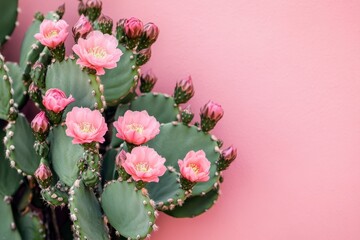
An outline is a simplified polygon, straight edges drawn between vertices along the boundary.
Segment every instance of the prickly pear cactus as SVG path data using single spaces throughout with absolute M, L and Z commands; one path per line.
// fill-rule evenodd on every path
M 142 73 L 140 68 L 151 58 L 151 48 L 160 33 L 158 27 L 152 23 L 143 24 L 138 18 L 120 19 L 115 25 L 112 19 L 102 13 L 102 2 L 98 0 L 79 1 L 79 13 L 83 14 L 72 29 L 75 44 L 72 48 L 73 54 L 66 57 L 65 40 L 70 35 L 67 22 L 61 19 L 65 10 L 64 5 L 45 15 L 37 12 L 25 36 L 21 49 L 20 63 L 8 63 L 0 54 L 0 139 L 0 215 L 3 221 L 0 227 L 0 239 L 147 239 L 155 229 L 159 210 L 176 218 L 195 217 L 209 210 L 218 199 L 224 171 L 236 157 L 236 149 L 232 146 L 221 151 L 222 143 L 211 131 L 224 114 L 220 105 L 210 101 L 200 109 L 200 122 L 192 122 L 194 114 L 189 107 L 183 108 L 195 94 L 191 76 L 176 83 L 173 94 L 151 92 L 158 78 L 152 72 Z M 16 18 L 16 1 L 3 1 L 3 10 L 9 20 Z M 8 35 L 14 25 L 1 22 L 3 34 Z M 28 106 L 35 106 L 36 116 L 30 119 Z M 111 28 L 116 25 L 114 34 Z
M 4 44 L 6 41 L 10 39 L 10 36 L 16 26 L 18 25 L 17 20 L 17 16 L 19 11 L 18 6 L 18 0 L 10 0 L 12 1 L 4 0 L 0 0 L 1 9 L 0 10 L 0 46 Z

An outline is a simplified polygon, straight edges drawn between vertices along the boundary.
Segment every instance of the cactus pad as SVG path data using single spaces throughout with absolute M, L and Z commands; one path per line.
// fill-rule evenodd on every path
M 20 234 L 22 238 L 22 240 L 41 240 L 46 239 L 46 236 L 45 227 L 42 220 L 41 220 L 39 215 L 31 211 L 22 216 L 21 217 L 20 212 L 16 218 Z
M 131 50 L 127 49 L 122 46 L 118 48 L 120 48 L 123 53 L 120 60 L 117 64 L 117 67 L 113 69 L 107 70 L 105 75 L 101 76 L 101 79 L 105 89 L 104 95 L 106 100 L 107 105 L 112 106 L 116 106 L 122 99 L 126 97 L 131 90 L 136 87 L 139 77 L 138 68 L 136 65 L 136 57 Z
M 151 233 L 153 229 L 155 220 L 155 210 L 153 204 L 154 204 L 145 193 L 140 190 L 136 190 L 135 183 L 113 181 L 105 186 L 105 188 L 102 194 L 102 207 L 110 223 L 121 235 L 130 239 L 143 239 L 147 237 L 147 235 Z
M 101 172 L 103 182 L 106 182 L 114 179 L 115 169 L 115 160 L 117 153 L 117 151 L 113 149 L 109 149 L 104 156 L 103 161 Z
M 75 98 L 75 102 L 71 103 L 65 110 L 63 117 L 65 117 L 67 112 L 71 110 L 73 106 L 87 107 L 93 109 L 103 109 L 104 105 L 103 106 L 102 96 L 100 92 L 100 85 L 95 75 L 88 74 L 86 71 L 81 70 L 80 66 L 75 63 L 75 60 L 70 59 L 60 62 L 56 62 L 49 66 L 46 77 L 46 89 L 54 88 L 58 88 L 65 92 L 68 97 L 70 94 Z
M 150 198 L 154 200 L 158 209 L 163 210 L 172 209 L 176 205 L 180 205 L 184 202 L 186 197 L 185 192 L 181 187 L 179 183 L 179 176 L 177 172 L 166 171 L 164 175 L 160 177 L 159 182 L 157 183 L 153 182 L 146 185 L 147 190 L 148 188 Z
M 2 140 L 0 143 L 0 195 L 6 196 L 10 196 L 13 195 L 18 188 L 19 187 L 22 176 L 18 174 L 16 170 L 11 168 L 9 162 L 5 157 L 5 145 L 4 147 Z M 2 130 L 0 130 L 0 138 L 1 140 L 5 136 L 5 132 Z
M 188 198 L 182 206 L 177 206 L 171 211 L 166 211 L 165 213 L 171 216 L 178 218 L 184 218 L 195 217 L 205 212 L 213 206 L 217 200 L 219 196 L 219 191 L 218 189 L 214 189 L 203 195 L 195 196 Z
M 15 122 L 10 122 L 6 128 L 6 138 L 4 141 L 7 149 L 6 152 L 6 157 L 10 159 L 11 166 L 16 167 L 19 173 L 23 172 L 27 174 L 33 175 L 39 165 L 40 157 L 36 153 L 33 147 L 35 140 L 32 130 L 27 120 L 23 114 L 19 114 Z
M 8 120 L 8 117 L 10 109 L 14 103 L 13 96 L 14 91 L 12 88 L 12 83 L 11 79 L 8 74 L 9 70 L 7 66 L 5 65 L 3 56 L 0 53 L 0 119 Z
M 208 134 L 201 131 L 197 128 L 193 126 L 186 126 L 177 122 L 172 123 L 166 123 L 160 127 L 160 133 L 152 140 L 147 143 L 148 146 L 155 149 L 160 155 L 166 158 L 165 166 L 173 166 L 179 172 L 178 160 L 183 159 L 188 152 L 192 150 L 196 151 L 203 150 L 206 154 L 207 159 L 211 162 L 210 179 L 208 182 L 200 183 L 196 184 L 193 190 L 193 195 L 198 195 L 210 191 L 219 180 L 219 174 L 216 170 L 216 162 L 220 155 L 218 146 L 215 138 Z
M 9 69 L 9 75 L 12 79 L 12 84 L 14 91 L 13 97 L 15 102 L 18 106 L 18 108 L 22 108 L 26 102 L 26 89 L 23 83 L 22 78 L 22 71 L 20 67 L 17 63 L 9 62 L 5 63 Z
M 76 144 L 72 144 L 72 138 L 68 137 L 65 133 L 66 126 L 57 126 L 52 129 L 49 136 L 50 146 L 50 160 L 51 158 L 53 168 L 62 182 L 71 187 L 75 181 L 78 177 L 79 170 L 77 166 L 79 159 L 83 156 L 84 150 L 80 145 Z
M 11 205 L 3 200 L 4 196 L 0 195 L 1 199 L 0 200 L 0 214 L 1 218 L 0 231 L 0 239 L 3 240 L 11 239 L 12 240 L 21 240 L 21 237 L 17 229 L 16 230 L 16 225 L 13 216 Z
M 100 206 L 97 199 L 95 195 L 92 191 L 85 187 L 82 181 L 77 180 L 74 184 L 70 191 L 71 197 L 70 195 L 69 201 L 70 217 L 74 224 L 75 234 L 81 239 L 94 239 L 98 240 L 105 239 L 109 239 L 108 232 L 103 220 Z
M 18 12 L 18 0 L 10 0 L 12 1 L 6 0 L 0 0 L 1 9 L 0 10 L 0 46 L 8 39 L 10 35 L 13 31 L 16 25 L 17 18 Z

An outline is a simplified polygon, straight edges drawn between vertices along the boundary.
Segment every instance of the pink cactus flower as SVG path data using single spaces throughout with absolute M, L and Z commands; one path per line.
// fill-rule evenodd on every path
M 72 29 L 72 30 L 74 37 L 78 39 L 80 37 L 84 38 L 89 33 L 92 31 L 92 26 L 88 18 L 83 15 L 81 15 L 79 19 L 75 24 Z
M 105 141 L 104 136 L 108 129 L 104 118 L 98 110 L 92 110 L 88 108 L 84 108 L 74 107 L 71 111 L 67 113 L 65 123 L 67 127 L 66 132 L 66 136 L 73 137 L 72 144 L 82 144 L 87 143 L 98 142 L 102 143 Z
M 76 63 L 81 65 L 81 66 L 96 70 L 96 75 L 104 75 L 105 73 L 104 68 L 109 69 L 115 68 L 122 54 L 121 50 L 117 48 L 118 44 L 118 40 L 113 36 L 108 34 L 104 34 L 99 31 L 92 31 L 85 40 L 80 38 L 77 44 L 73 46 L 73 50 L 79 57 Z
M 44 111 L 39 112 L 34 118 L 31 123 L 31 128 L 32 128 L 34 132 L 40 133 L 44 133 L 44 132 L 48 131 L 49 127 L 49 122 L 46 116 Z
M 166 160 L 157 153 L 154 149 L 144 146 L 136 147 L 130 153 L 126 153 L 126 160 L 122 165 L 127 173 L 130 174 L 135 181 L 139 181 L 140 180 L 146 182 L 158 182 L 160 177 L 166 172 L 166 168 L 164 164 Z
M 62 90 L 56 88 L 52 88 L 48 90 L 47 90 L 44 97 L 43 98 L 42 102 L 46 109 L 52 111 L 56 113 L 58 113 L 65 109 L 67 105 L 68 105 L 76 100 L 71 95 L 67 98 L 65 94 Z
M 128 38 L 133 39 L 140 37 L 142 33 L 143 29 L 143 25 L 142 21 L 134 17 L 130 17 L 132 18 L 127 19 L 124 25 L 124 27 L 125 33 Z
M 42 163 L 40 165 L 35 172 L 35 174 L 34 174 L 36 178 L 42 181 L 48 180 L 52 175 L 52 173 L 48 166 Z
M 40 28 L 40 33 L 35 34 L 34 37 L 43 45 L 48 47 L 52 49 L 64 43 L 69 33 L 68 30 L 68 26 L 69 26 L 64 20 L 60 20 L 56 22 L 46 19 L 41 23 Z
M 180 172 L 182 176 L 183 177 L 192 182 L 205 182 L 209 180 L 210 167 L 211 165 L 210 161 L 206 158 L 206 153 L 202 150 L 196 151 L 198 152 L 192 151 L 188 152 L 185 157 L 184 160 L 178 160 L 178 164 L 180 168 Z
M 221 105 L 216 103 L 212 101 L 209 101 L 208 103 L 203 106 L 200 110 L 201 114 L 201 117 L 209 118 L 210 119 L 217 122 L 222 118 L 224 113 L 223 109 Z
M 119 117 L 117 121 L 114 122 L 114 127 L 116 128 L 117 132 L 116 136 L 121 139 L 129 143 L 136 145 L 140 145 L 154 138 L 160 131 L 160 123 L 152 116 L 148 115 L 147 111 L 133 111 L 127 110 L 123 117 Z

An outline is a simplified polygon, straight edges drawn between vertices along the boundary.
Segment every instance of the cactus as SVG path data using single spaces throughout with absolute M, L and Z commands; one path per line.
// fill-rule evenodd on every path
M 10 39 L 10 36 L 15 27 L 18 25 L 17 20 L 17 16 L 19 11 L 18 8 L 18 0 L 14 0 L 10 1 L 6 0 L 1 0 L 0 2 L 1 6 L 0 15 L 0 30 L 1 28 L 0 35 L 0 46 L 2 46 L 6 41 Z
M 112 239 L 147 239 L 157 227 L 155 223 L 159 210 L 173 217 L 193 217 L 201 214 L 211 208 L 218 198 L 222 179 L 222 173 L 236 157 L 236 148 L 232 147 L 220 151 L 222 142 L 210 133 L 223 115 L 222 106 L 210 101 L 201 110 L 201 123 L 191 123 L 194 116 L 189 107 L 183 110 L 181 104 L 185 104 L 195 95 L 191 77 L 178 81 L 172 96 L 164 93 L 150 92 L 158 79 L 151 72 L 141 76 L 141 66 L 151 58 L 151 47 L 155 42 L 160 32 L 154 23 L 144 24 L 137 18 L 122 19 L 117 22 L 115 35 L 111 33 L 112 19 L 101 13 L 102 5 L 101 0 L 88 0 L 84 3 L 80 0 L 79 11 L 89 18 L 82 17 L 73 30 L 76 44 L 73 48 L 74 55 L 64 56 L 67 25 L 61 18 L 65 10 L 64 6 L 46 15 L 37 13 L 33 22 L 26 33 L 22 46 L 19 64 L 6 62 L 0 54 L 0 137 L 3 141 L 0 145 L 0 202 L 0 215 L 4 218 L 0 230 L 0 237 L 7 239 Z M 28 101 L 33 102 L 40 112 L 30 123 L 22 111 Z M 47 33 L 40 30 L 41 23 L 55 29 Z M 71 228 L 74 235 L 68 234 Z

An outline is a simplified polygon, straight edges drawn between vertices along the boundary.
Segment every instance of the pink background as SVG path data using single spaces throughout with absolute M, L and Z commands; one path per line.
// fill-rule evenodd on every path
M 127 0 L 105 0 L 104 12 L 114 18 L 137 16 L 145 22 L 152 21 L 158 24 L 161 30 L 160 38 L 154 47 L 152 59 L 145 69 L 151 67 L 161 80 L 155 90 L 171 93 L 176 81 L 191 73 L 194 80 L 197 93 L 192 102 L 192 107 L 197 110 L 210 98 L 222 104 L 225 110 L 225 116 L 214 132 L 225 141 L 225 145 L 233 144 L 239 148 L 239 157 L 230 170 L 226 171 L 220 200 L 209 212 L 195 219 L 174 219 L 162 214 L 158 220 L 160 231 L 154 234 L 152 239 L 187 239 L 302 240 L 306 239 L 329 240 L 360 240 L 360 1 L 306 0 L 299 1 L 279 0 L 229 0 L 225 1 L 193 0 L 172 1 L 166 0 L 139 1 Z M 35 10 L 47 11 L 60 4 L 59 0 L 21 0 L 22 13 L 19 18 L 20 25 L 8 47 L 7 53 L 8 59 L 17 59 L 20 42 Z M 72 24 L 76 21 L 76 0 L 66 0 L 67 12 L 65 18 Z

